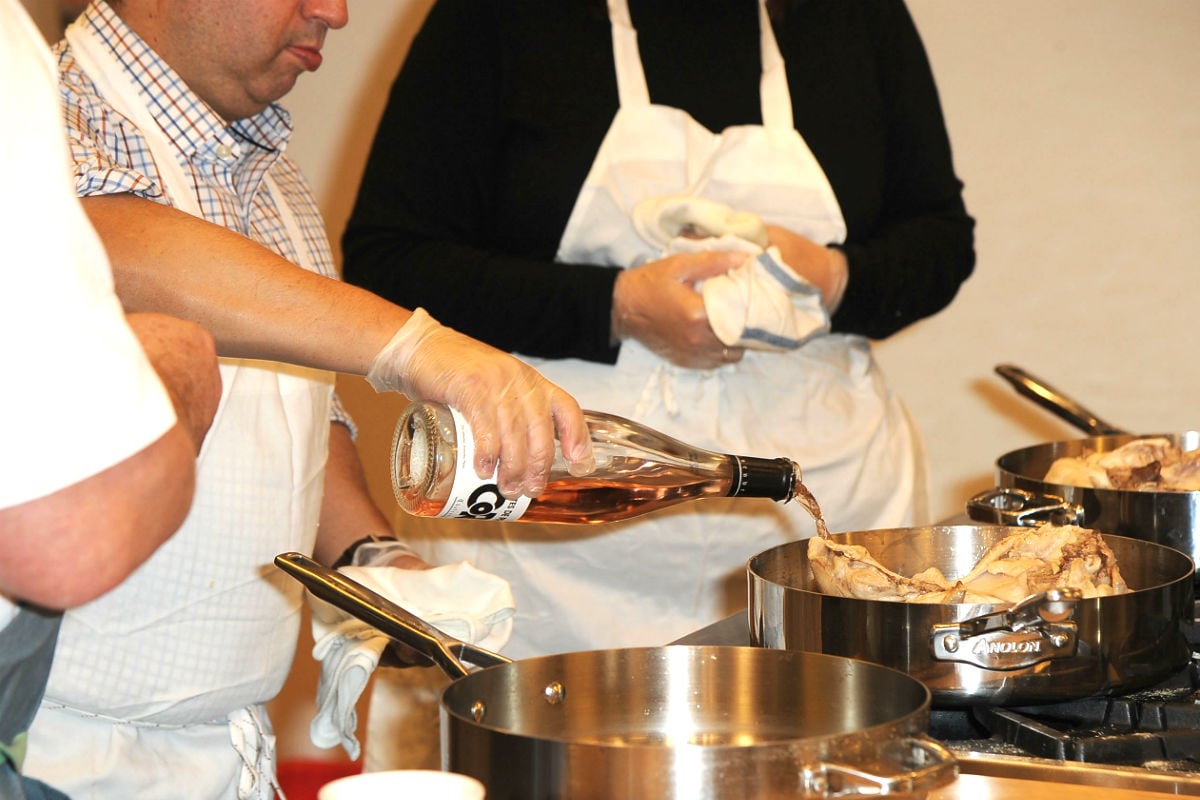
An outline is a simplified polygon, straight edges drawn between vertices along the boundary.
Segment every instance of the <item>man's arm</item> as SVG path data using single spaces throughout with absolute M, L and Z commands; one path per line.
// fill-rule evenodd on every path
M 146 311 L 161 312 L 200 323 L 214 335 L 221 356 L 271 360 L 365 376 L 375 356 L 411 315 L 409 311 L 362 290 L 302 269 L 250 239 L 176 209 L 127 194 L 81 197 L 81 202 L 109 253 L 116 290 L 127 312 Z
M 325 468 L 324 493 L 314 557 L 323 564 L 333 565 L 351 545 L 368 536 L 392 538 L 391 527 L 386 517 L 370 497 L 358 452 L 347 428 L 342 423 L 331 423 L 328 460 Z M 430 565 L 416 556 L 401 556 L 400 560 L 393 560 L 389 565 L 405 568 L 423 568 Z
M 98 597 L 122 581 L 183 523 L 192 502 L 195 478 L 195 456 L 215 414 L 220 395 L 220 379 L 212 337 L 198 325 L 159 315 L 132 315 L 126 318 L 174 403 L 179 421 L 156 441 L 126 459 L 90 477 L 48 495 L 0 510 L 0 541 L 4 541 L 5 557 L 0 560 L 0 592 L 49 608 L 66 609 Z
M 195 323 L 158 313 L 133 313 L 126 315 L 126 320 L 171 399 L 178 422 L 193 444 L 193 456 L 198 455 L 205 437 L 212 423 L 221 397 L 222 385 L 213 338 L 204 328 Z
M 303 270 L 246 237 L 164 205 L 127 194 L 82 198 L 82 203 L 110 255 L 117 293 L 128 311 L 157 311 L 196 321 L 213 333 L 220 355 L 272 360 L 382 379 L 411 397 L 449 403 L 464 413 L 476 436 L 477 472 L 487 476 L 499 461 L 501 487 L 508 493 L 540 494 L 553 461 L 556 429 L 565 456 L 580 472 L 590 470 L 591 452 L 588 430 L 575 399 L 523 362 L 489 346 L 438 325 L 402 342 L 396 335 L 414 314 L 359 288 Z

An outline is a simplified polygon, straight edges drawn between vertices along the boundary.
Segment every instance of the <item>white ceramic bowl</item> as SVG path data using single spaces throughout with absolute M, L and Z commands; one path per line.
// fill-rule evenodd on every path
M 485 800 L 485 788 L 480 782 L 471 777 L 455 773 L 431 770 L 392 770 L 366 773 L 340 778 L 322 786 L 318 793 L 318 800 L 426 800 Z

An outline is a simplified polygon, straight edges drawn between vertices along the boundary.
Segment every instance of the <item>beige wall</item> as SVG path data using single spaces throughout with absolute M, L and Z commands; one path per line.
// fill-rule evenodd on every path
M 1079 398 L 1112 423 L 1139 432 L 1200 428 L 1200 370 L 1195 369 L 1196 306 L 1200 295 L 1200 59 L 1200 3 L 1166 0 L 1132 3 L 1121 0 L 911 0 L 937 75 L 968 205 L 977 218 L 978 271 L 948 311 L 882 345 L 878 352 L 896 387 L 909 401 L 927 436 L 934 469 L 935 507 L 942 513 L 957 510 L 974 489 L 991 485 L 993 459 L 1005 452 L 1042 441 L 1083 435 L 1028 403 L 990 373 L 994 363 L 1017 362 Z
M 994 364 L 1015 361 L 1078 397 L 1111 422 L 1139 431 L 1173 431 L 1200 427 L 1200 370 L 1195 366 L 1196 307 L 1200 300 L 1200 102 L 1200 3 L 1177 0 L 909 0 L 938 80 L 969 208 L 978 220 L 978 270 L 949 310 L 878 346 L 878 358 L 924 430 L 930 452 L 935 516 L 957 513 L 972 492 L 992 485 L 993 460 L 1003 452 L 1043 441 L 1081 435 L 1018 396 L 991 373 Z M 354 1 L 349 28 L 331 35 L 321 71 L 305 77 L 285 102 L 295 115 L 298 132 L 291 151 L 311 178 L 337 245 L 385 95 L 412 32 L 432 0 Z M 391 506 L 385 469 L 386 446 L 399 401 L 376 396 L 357 379 L 339 383 L 365 430 L 360 444 L 377 500 Z M 302 657 L 299 672 L 275 711 L 285 749 L 303 750 L 311 675 Z

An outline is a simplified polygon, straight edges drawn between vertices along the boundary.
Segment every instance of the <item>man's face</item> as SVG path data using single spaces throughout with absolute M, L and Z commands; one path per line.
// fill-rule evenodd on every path
M 158 0 L 124 0 L 114 6 L 129 24 L 181 75 L 191 88 L 228 121 L 252 116 L 290 91 L 301 72 L 317 70 L 322 60 L 320 52 L 327 30 L 342 28 L 349 18 L 345 0 Z

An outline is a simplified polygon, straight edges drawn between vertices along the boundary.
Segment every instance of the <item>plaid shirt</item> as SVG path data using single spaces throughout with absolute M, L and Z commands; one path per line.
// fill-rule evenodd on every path
M 320 274 L 338 279 L 320 210 L 302 173 L 284 153 L 293 128 L 289 113 L 275 104 L 254 116 L 228 124 L 184 83 L 180 76 L 160 58 L 104 3 L 91 3 L 80 19 L 104 42 L 146 98 L 153 117 L 182 158 L 185 173 L 193 177 L 195 196 L 206 220 L 245 235 L 295 264 L 312 264 Z M 82 197 L 126 192 L 171 206 L 148 143 L 134 124 L 105 101 L 90 78 L 81 70 L 65 41 L 55 47 L 77 194 Z M 285 198 L 301 230 L 305 252 L 301 256 L 264 181 L 268 173 Z M 334 395 L 332 418 L 355 431 L 351 419 Z

